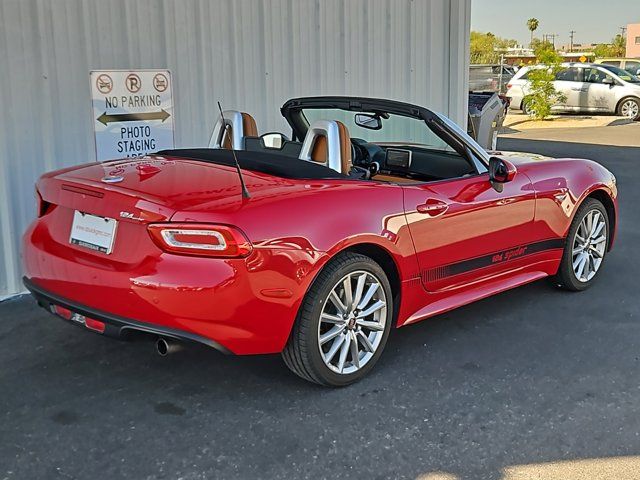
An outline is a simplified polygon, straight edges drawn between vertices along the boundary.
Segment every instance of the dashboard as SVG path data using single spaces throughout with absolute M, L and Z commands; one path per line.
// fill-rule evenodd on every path
M 377 174 L 402 177 L 419 181 L 433 181 L 460 177 L 475 173 L 475 169 L 465 158 L 454 152 L 433 149 L 412 145 L 378 144 L 368 142 L 362 139 L 352 137 L 352 161 L 355 166 L 368 170 L 373 178 Z

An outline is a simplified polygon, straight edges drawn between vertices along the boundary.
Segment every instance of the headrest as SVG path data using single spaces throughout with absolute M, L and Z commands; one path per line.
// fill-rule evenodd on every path
M 303 160 L 312 161 L 323 164 L 338 172 L 348 175 L 351 169 L 351 145 L 350 136 L 347 128 L 342 122 L 330 120 L 318 120 L 310 126 L 305 137 L 299 158 Z
M 233 110 L 223 111 L 224 123 L 222 117 L 219 117 L 214 128 L 209 144 L 209 148 L 243 150 L 244 148 L 244 138 L 249 136 L 253 137 L 258 136 L 258 133 L 255 120 L 252 116 L 246 113 Z M 225 125 L 229 126 L 229 136 L 225 131 Z

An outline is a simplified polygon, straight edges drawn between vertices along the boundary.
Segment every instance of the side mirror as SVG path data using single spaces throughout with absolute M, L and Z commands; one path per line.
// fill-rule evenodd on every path
M 273 132 L 264 134 L 260 137 L 263 143 L 266 148 L 281 149 L 283 144 L 287 139 L 287 137 L 280 133 L 276 132 Z
M 610 86 L 614 86 L 616 83 L 614 79 L 612 77 L 606 76 L 602 81 L 602 83 Z
M 491 182 L 502 183 L 506 183 L 513 180 L 517 172 L 516 166 L 507 160 L 497 157 L 491 157 L 489 163 L 489 174 Z
M 382 128 L 382 124 L 380 116 L 376 115 L 364 114 L 356 114 L 354 120 L 357 125 L 364 128 L 374 130 L 378 130 Z

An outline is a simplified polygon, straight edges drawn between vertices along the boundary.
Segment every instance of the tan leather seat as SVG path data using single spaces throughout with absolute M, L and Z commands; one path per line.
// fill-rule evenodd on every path
M 352 167 L 352 149 L 350 135 L 347 128 L 342 122 L 334 121 L 338 128 L 340 147 L 341 173 L 348 175 Z M 328 161 L 328 141 L 326 135 L 318 135 L 315 140 L 311 155 L 311 160 L 327 165 Z
M 254 118 L 249 114 L 245 112 L 242 112 L 242 127 L 243 131 L 241 135 L 243 137 L 257 137 L 258 133 L 257 126 Z M 227 149 L 231 149 L 232 144 L 231 140 L 234 134 L 232 125 L 228 129 L 228 134 L 225 133 L 223 137 L 223 141 L 220 148 Z

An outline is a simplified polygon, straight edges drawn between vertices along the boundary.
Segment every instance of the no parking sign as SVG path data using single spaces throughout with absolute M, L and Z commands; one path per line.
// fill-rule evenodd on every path
M 110 70 L 108 71 L 91 71 L 92 109 L 96 151 L 96 159 L 100 161 L 117 158 L 140 156 L 160 150 L 174 148 L 174 130 L 171 74 L 168 70 Z

